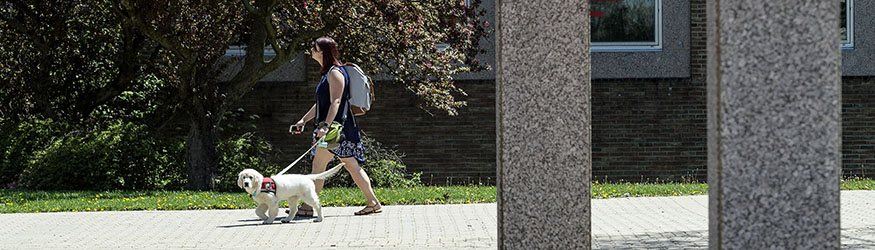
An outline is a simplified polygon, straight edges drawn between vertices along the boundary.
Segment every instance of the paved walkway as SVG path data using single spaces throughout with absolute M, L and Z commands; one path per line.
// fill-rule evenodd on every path
M 325 208 L 325 222 L 315 223 L 310 219 L 298 219 L 289 224 L 260 225 L 252 209 L 242 210 L 159 211 L 0 214 L 0 249 L 231 249 L 235 248 L 352 249 L 370 248 L 375 249 L 495 249 L 497 239 L 496 204 L 409 206 L 384 206 L 384 213 L 368 216 L 352 216 L 357 207 L 339 207 Z M 652 249 L 683 249 L 707 247 L 707 196 L 599 199 L 593 201 L 593 249 L 647 248 Z M 842 191 L 842 247 L 849 249 L 875 249 L 875 191 Z
M 698 196 L 664 197 L 625 198 L 593 200 L 592 205 L 593 249 L 703 249 L 708 247 L 708 197 L 704 195 Z M 841 241 L 843 249 L 875 249 L 875 191 L 841 191 Z

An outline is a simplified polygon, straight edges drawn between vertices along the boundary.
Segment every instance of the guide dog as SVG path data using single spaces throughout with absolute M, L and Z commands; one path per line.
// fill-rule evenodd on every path
M 291 211 L 290 215 L 280 222 L 288 224 L 297 212 L 297 205 L 300 200 L 313 207 L 318 216 L 315 222 L 321 222 L 323 219 L 319 198 L 315 190 L 314 180 L 321 179 L 325 179 L 337 173 L 346 164 L 342 163 L 322 173 L 306 175 L 289 174 L 276 176 L 270 178 L 266 178 L 254 169 L 246 169 L 240 172 L 237 181 L 238 186 L 246 190 L 259 205 L 256 209 L 256 215 L 263 220 L 263 224 L 271 224 L 276 217 L 278 212 L 279 201 L 283 200 L 287 200 Z M 264 214 L 267 210 L 268 214 Z

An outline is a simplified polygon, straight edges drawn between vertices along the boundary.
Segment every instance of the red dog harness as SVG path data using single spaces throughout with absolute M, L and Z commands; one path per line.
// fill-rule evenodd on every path
M 265 177 L 262 182 L 260 191 L 262 192 L 275 193 L 276 191 L 276 183 L 270 178 Z
M 272 193 L 276 194 L 276 183 L 270 178 L 265 177 L 264 179 L 263 177 L 262 183 L 260 189 L 255 191 L 251 194 L 249 194 L 253 197 L 257 195 L 257 194 L 261 192 Z

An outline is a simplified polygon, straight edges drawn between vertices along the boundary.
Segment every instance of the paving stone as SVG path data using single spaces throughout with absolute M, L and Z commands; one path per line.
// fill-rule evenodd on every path
M 260 225 L 252 210 L 143 211 L 20 214 L 0 214 L 0 249 L 221 249 L 244 248 L 343 249 L 497 249 L 497 206 L 493 204 L 407 206 L 385 206 L 383 213 L 367 216 L 351 216 L 357 207 L 325 207 L 326 217 L 325 222 L 315 223 L 310 219 L 300 219 L 287 224 Z M 708 196 L 695 196 L 592 199 L 592 248 L 597 249 L 699 249 L 708 247 Z M 843 249 L 875 249 L 875 191 L 841 191 L 841 241 Z

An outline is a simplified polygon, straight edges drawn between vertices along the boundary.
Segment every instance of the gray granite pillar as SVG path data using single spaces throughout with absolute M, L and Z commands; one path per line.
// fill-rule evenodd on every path
M 590 179 L 591 165 L 590 126 L 590 74 L 588 1 L 546 0 L 498 0 L 497 92 L 498 224 L 499 249 L 590 249 Z
M 840 42 L 838 24 L 839 2 L 834 0 L 708 0 L 708 161 L 710 212 L 709 244 L 711 249 L 836 249 L 840 247 L 839 207 L 840 145 Z

